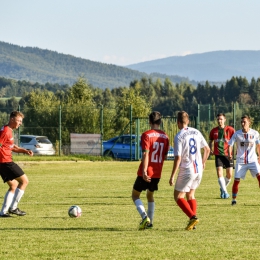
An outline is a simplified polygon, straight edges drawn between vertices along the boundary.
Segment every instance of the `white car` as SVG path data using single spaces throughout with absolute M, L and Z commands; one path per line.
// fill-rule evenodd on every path
M 20 135 L 20 144 L 19 146 L 28 150 L 32 150 L 35 155 L 54 155 L 55 153 L 55 149 L 54 151 L 53 145 L 49 139 L 45 136 L 27 135 Z

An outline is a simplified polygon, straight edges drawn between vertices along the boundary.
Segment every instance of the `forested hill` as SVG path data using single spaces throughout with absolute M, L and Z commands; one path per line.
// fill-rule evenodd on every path
M 257 78 L 260 76 L 260 51 L 213 51 L 215 52 L 210 52 L 198 54 L 194 54 L 183 56 L 176 56 L 155 60 L 134 64 L 126 67 L 137 70 L 142 72 L 149 73 L 155 72 L 168 74 L 169 75 L 176 75 L 188 77 L 190 80 L 201 81 L 220 81 L 222 82 L 227 80 L 234 76 L 236 77 Z
M 129 86 L 130 82 L 134 80 L 138 80 L 144 77 L 148 77 L 165 79 L 167 77 L 173 82 L 179 83 L 184 81 L 189 82 L 188 78 L 183 77 L 162 75 L 158 74 L 150 75 L 127 68 L 114 65 L 91 61 L 86 59 L 78 58 L 71 55 L 66 55 L 53 51 L 30 47 L 22 47 L 0 41 L 0 77 L 3 77 L 11 79 L 22 80 L 33 82 L 46 83 L 55 83 L 72 85 L 81 76 L 85 77 L 91 85 L 103 89 L 107 88 L 111 89 L 122 86 Z

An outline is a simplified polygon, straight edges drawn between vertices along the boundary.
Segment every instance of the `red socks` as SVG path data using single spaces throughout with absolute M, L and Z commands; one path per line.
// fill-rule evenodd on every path
M 239 181 L 235 180 L 234 181 L 232 188 L 232 198 L 235 199 L 236 199 L 238 191 L 238 186 L 240 182 L 240 179 Z
M 183 198 L 179 198 L 177 201 L 178 206 L 179 206 L 186 215 L 190 218 L 194 216 L 195 214 L 191 208 L 188 202 Z
M 196 214 L 197 207 L 197 203 L 196 199 L 192 199 L 187 201 L 189 203 L 190 207 L 194 214 L 195 216 Z
M 259 189 L 260 187 L 260 173 L 257 177 L 259 184 Z

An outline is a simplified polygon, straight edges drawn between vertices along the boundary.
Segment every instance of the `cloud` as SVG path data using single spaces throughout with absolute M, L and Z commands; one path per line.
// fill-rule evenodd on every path
M 193 51 L 188 51 L 190 50 L 182 52 L 183 53 L 179 56 L 185 56 L 193 53 L 191 52 Z
M 102 60 L 105 63 L 112 64 L 123 65 L 127 65 L 127 61 L 128 62 L 126 57 L 113 55 L 105 55 Z

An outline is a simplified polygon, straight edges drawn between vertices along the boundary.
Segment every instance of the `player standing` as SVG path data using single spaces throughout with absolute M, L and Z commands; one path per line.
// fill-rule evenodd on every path
M 215 166 L 217 171 L 218 181 L 220 188 L 220 196 L 222 199 L 226 199 L 230 197 L 227 191 L 227 187 L 230 182 L 232 177 L 233 165 L 233 159 L 230 160 L 228 156 L 228 142 L 231 138 L 235 131 L 233 127 L 225 125 L 226 119 L 224 112 L 217 115 L 217 120 L 218 126 L 212 129 L 209 136 L 210 141 L 209 142 L 209 146 L 211 151 L 211 155 L 215 154 Z M 223 168 L 226 169 L 226 176 L 224 179 L 223 172 Z M 211 148 L 214 141 L 214 150 Z
M 7 183 L 9 187 L 9 189 L 5 195 L 3 205 L 0 213 L 0 217 L 11 217 L 9 213 L 14 214 L 21 216 L 27 215 L 26 213 L 18 208 L 18 204 L 24 193 L 25 189 L 28 184 L 28 179 L 21 168 L 17 164 L 12 161 L 12 152 L 28 154 L 28 155 L 32 156 L 33 152 L 29 150 L 24 149 L 14 145 L 13 133 L 13 129 L 17 129 L 22 125 L 22 121 L 25 115 L 18 111 L 14 111 L 10 113 L 10 118 L 8 124 L 3 126 L 0 131 L 0 173 L 3 181 Z
M 158 184 L 160 180 L 161 176 L 162 169 L 164 161 L 167 157 L 167 153 L 169 149 L 169 139 L 166 133 L 159 129 L 161 122 L 161 115 L 158 111 L 153 111 L 149 116 L 149 122 L 151 129 L 143 133 L 141 137 L 142 160 L 137 173 L 137 177 L 135 182 L 133 186 L 132 195 L 132 199 L 136 207 L 136 208 L 142 219 L 139 226 L 139 230 L 142 230 L 146 228 L 153 228 L 153 220 L 155 208 L 154 196 L 153 195 L 155 190 L 158 190 Z M 141 192 L 147 190 L 146 195 L 148 203 L 148 208 L 147 213 L 140 198 Z
M 237 150 L 236 161 L 235 173 L 235 177 L 232 189 L 232 200 L 231 204 L 236 206 L 236 198 L 237 196 L 239 183 L 241 178 L 244 179 L 246 174 L 247 170 L 250 170 L 252 177 L 257 177 L 259 184 L 260 188 L 260 157 L 257 158 L 256 149 L 259 157 L 260 155 L 260 144 L 259 135 L 258 131 L 250 128 L 251 121 L 249 116 L 245 115 L 241 117 L 241 123 L 242 129 L 235 132 L 228 144 L 229 144 L 229 158 L 232 159 L 231 150 L 232 152 L 232 146 L 236 143 Z
M 177 119 L 177 125 L 180 130 L 177 134 L 174 139 L 174 162 L 171 176 L 170 177 L 169 184 L 172 186 L 174 183 L 174 177 L 179 169 L 179 173 L 175 185 L 174 194 L 174 198 L 177 204 L 182 210 L 190 219 L 186 228 L 186 230 L 194 229 L 199 220 L 196 215 L 197 207 L 197 202 L 195 196 L 195 191 L 200 184 L 202 177 L 203 169 L 205 168 L 205 164 L 210 152 L 210 149 L 206 141 L 202 135 L 198 130 L 194 128 L 188 127 L 189 121 L 189 115 L 184 111 L 180 111 L 182 112 L 178 112 Z M 201 153 L 201 148 L 205 149 L 204 150 L 203 159 Z M 184 199 L 186 195 L 187 200 Z

